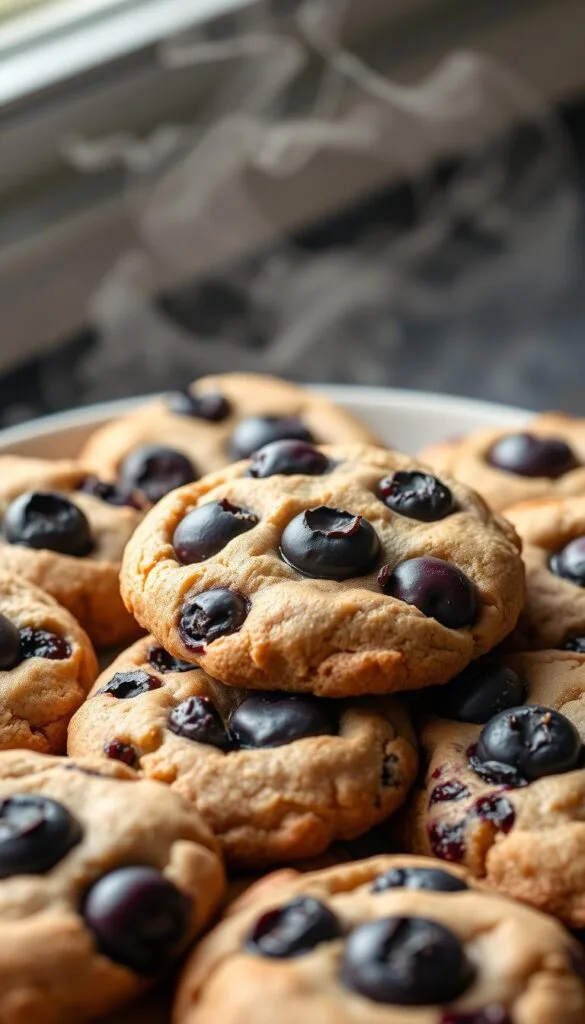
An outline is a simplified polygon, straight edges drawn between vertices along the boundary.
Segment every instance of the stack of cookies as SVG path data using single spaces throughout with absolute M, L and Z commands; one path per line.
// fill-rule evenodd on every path
M 368 428 L 326 400 L 283 381 L 235 374 L 207 379 L 97 430 L 75 462 L 0 457 L 0 920 L 7 941 L 0 945 L 0 1020 L 8 1024 L 105 1020 L 192 1024 L 395 1024 L 581 1024 L 585 1018 L 585 960 L 577 931 L 585 928 L 585 598 L 585 424 L 542 417 L 530 434 L 464 440 L 430 449 L 421 462 L 387 449 Z M 119 1010 L 162 976 L 162 1001 Z M 190 946 L 179 978 L 170 969 Z M 503 516 L 506 494 L 517 504 Z

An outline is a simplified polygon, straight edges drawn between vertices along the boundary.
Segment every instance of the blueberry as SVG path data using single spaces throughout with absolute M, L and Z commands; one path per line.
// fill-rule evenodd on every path
M 0 615 L 0 671 L 6 671 L 11 669 L 18 665 L 22 659 L 20 636 L 17 628 L 5 615 Z
M 565 640 L 560 649 L 574 652 L 582 654 L 585 654 L 585 636 L 581 636 L 577 637 L 572 637 Z
M 338 711 L 333 702 L 320 699 L 311 695 L 297 695 L 278 693 L 253 694 L 242 702 L 232 713 L 229 720 L 229 728 L 239 746 L 249 748 L 277 747 L 306 737 L 337 734 L 339 725 Z
M 552 572 L 564 579 L 580 587 L 585 587 L 585 535 L 572 540 L 561 550 L 551 556 L 549 564 Z
M 423 556 L 406 560 L 391 570 L 389 566 L 384 566 L 378 577 L 379 585 L 385 594 L 415 606 L 426 616 L 435 618 L 440 624 L 448 628 L 457 629 L 472 625 L 476 620 L 479 613 L 479 604 L 476 589 L 469 579 L 457 568 L 443 559 L 427 556 Z
M 507 436 L 496 442 L 487 454 L 487 461 L 493 466 L 506 472 L 527 477 L 543 477 L 555 479 L 578 466 L 578 461 L 572 450 L 562 439 L 538 437 L 525 432 Z
M 43 874 L 60 862 L 71 849 L 81 841 L 82 831 L 78 822 L 62 804 L 45 796 L 33 794 L 19 794 L 0 801 L 0 878 L 30 874 Z
M 141 509 L 144 503 L 141 501 L 137 492 L 127 487 L 123 487 L 120 483 L 112 483 L 101 480 L 94 476 L 87 476 L 77 488 L 82 492 L 98 498 L 103 501 L 114 506 L 122 507 L 126 506 L 136 509 Z
M 148 651 L 147 658 L 150 665 L 155 669 L 162 674 L 173 672 L 183 672 L 199 670 L 199 666 L 190 663 L 172 655 L 161 646 L 157 645 L 152 645 Z
M 245 947 L 248 951 L 265 957 L 286 958 L 297 956 L 308 952 L 321 943 L 331 941 L 341 937 L 342 931 L 340 922 L 328 907 L 314 898 L 301 896 L 291 900 L 283 906 L 262 915 L 249 932 L 245 941 Z
M 37 657 L 52 660 L 64 660 L 70 657 L 72 652 L 69 644 L 64 637 L 51 631 L 40 629 L 33 629 L 28 626 L 20 630 L 20 636 L 21 658 L 26 659 Z
M 99 689 L 98 693 L 107 693 L 118 699 L 131 699 L 149 691 L 160 688 L 162 684 L 159 679 L 143 670 L 137 669 L 129 671 L 116 673 L 109 682 Z
M 438 521 L 453 513 L 456 506 L 450 489 L 433 475 L 417 471 L 399 471 L 382 480 L 379 486 L 379 494 L 384 503 L 395 512 L 401 515 L 421 521 L 428 522 Z
M 181 612 L 180 623 L 180 631 L 183 642 L 192 651 L 200 653 L 205 650 L 206 645 L 221 637 L 234 633 L 240 629 L 247 616 L 249 609 L 249 603 L 241 594 L 226 588 L 216 588 L 203 592 L 185 603 Z
M 232 436 L 231 443 L 232 453 L 236 459 L 248 458 L 259 449 L 272 442 L 283 440 L 299 440 L 314 444 L 313 435 L 299 420 L 293 417 L 263 416 L 254 416 L 242 420 L 236 428 Z
M 422 867 L 409 867 L 405 868 L 394 868 L 378 876 L 373 883 L 370 892 L 377 893 L 393 888 L 404 888 L 416 890 L 422 890 L 452 892 L 467 890 L 468 886 L 464 881 L 452 874 L 442 869 Z
M 524 701 L 526 694 L 526 687 L 519 677 L 514 671 L 495 659 L 490 657 L 480 659 L 472 663 L 461 673 L 445 685 L 431 688 L 428 697 L 434 712 L 442 717 L 456 721 L 481 724 L 485 724 L 495 715 L 502 711 L 519 705 Z
M 183 701 L 171 710 L 168 721 L 168 729 L 175 734 L 192 741 L 213 746 L 225 751 L 231 749 L 231 740 L 216 709 L 209 698 L 193 696 Z
M 275 475 L 294 475 L 317 476 L 326 473 L 330 466 L 328 458 L 311 444 L 296 440 L 283 440 L 273 442 L 264 446 L 256 452 L 247 471 L 247 475 L 256 478 L 266 478 Z
M 582 750 L 580 735 L 572 722 L 559 712 L 537 705 L 529 705 L 508 709 L 495 716 L 483 727 L 476 747 L 476 757 L 489 774 L 492 764 L 495 771 L 501 765 L 511 768 L 523 779 L 530 781 L 549 775 L 570 771 L 578 766 Z
M 138 760 L 138 755 L 136 749 L 130 744 L 125 743 L 117 739 L 113 739 L 105 742 L 103 746 L 103 752 L 107 758 L 120 761 L 130 767 L 135 767 Z
M 125 459 L 120 468 L 120 480 L 122 485 L 131 488 L 136 488 L 146 495 L 150 502 L 155 503 L 172 490 L 197 480 L 197 475 L 191 462 L 186 456 L 177 450 L 162 446 L 148 445 L 133 450 Z
M 300 513 L 288 523 L 281 537 L 281 554 L 285 561 L 298 571 L 313 578 L 342 580 L 365 575 L 371 571 L 379 556 L 380 544 L 377 534 L 369 522 L 361 516 L 345 511 L 324 506 L 319 506 Z
M 36 549 L 48 549 L 59 553 L 77 557 L 85 557 L 94 548 L 89 524 L 83 512 L 74 503 L 64 496 L 50 492 L 30 491 L 19 496 L 7 508 L 4 519 L 4 533 L 8 542 Z
M 175 529 L 172 540 L 173 547 L 177 560 L 183 564 L 192 564 L 208 559 L 220 551 L 234 538 L 248 531 L 258 524 L 258 517 L 244 508 L 234 505 L 226 498 L 201 505 L 188 513 L 181 521 Z
M 184 389 L 168 395 L 167 406 L 170 412 L 176 415 L 196 418 L 215 423 L 223 422 L 231 413 L 231 406 L 228 400 L 219 392 L 209 392 L 199 395 L 195 394 L 188 389 Z

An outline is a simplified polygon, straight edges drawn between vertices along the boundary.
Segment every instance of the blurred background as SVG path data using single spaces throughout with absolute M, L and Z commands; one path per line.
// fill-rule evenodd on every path
M 585 2 L 578 0 L 175 0 L 0 0 L 0 424 L 80 404 L 177 386 L 212 370 L 257 369 L 306 380 L 384 384 L 488 398 L 531 408 L 555 407 L 584 414 L 585 339 Z

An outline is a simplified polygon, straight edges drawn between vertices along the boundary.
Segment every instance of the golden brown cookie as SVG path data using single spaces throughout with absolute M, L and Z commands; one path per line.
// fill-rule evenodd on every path
M 170 490 L 223 467 L 232 461 L 247 456 L 270 441 L 290 438 L 319 443 L 379 443 L 374 433 L 350 414 L 324 397 L 284 380 L 261 374 L 232 373 L 201 378 L 186 390 L 146 403 L 135 411 L 100 428 L 91 436 L 80 458 L 101 476 L 111 479 L 120 478 L 128 484 L 144 489 L 150 500 L 157 500 Z
M 395 697 L 338 702 L 307 695 L 275 693 L 254 694 L 220 685 L 194 666 L 178 663 L 150 638 L 144 638 L 118 657 L 98 679 L 89 697 L 69 727 L 69 753 L 122 758 L 150 777 L 168 783 L 195 806 L 219 840 L 228 862 L 239 867 L 261 866 L 317 856 L 336 840 L 352 840 L 389 816 L 403 803 L 417 772 L 416 742 L 404 709 Z
M 453 476 L 482 495 L 491 507 L 498 511 L 518 502 L 553 495 L 561 497 L 585 494 L 585 420 L 549 412 L 530 420 L 524 429 L 509 430 L 479 430 L 459 440 L 449 440 L 425 447 L 419 454 L 419 459 L 432 467 L 436 473 Z
M 76 462 L 63 460 L 46 460 L 5 455 L 0 457 L 0 567 L 43 588 L 74 615 L 97 646 L 111 645 L 135 639 L 140 629 L 124 607 L 119 591 L 119 570 L 124 547 L 143 515 L 144 502 L 133 493 L 101 483 Z
M 199 944 L 186 965 L 175 1005 L 174 1024 L 299 1024 L 472 1024 L 581 1024 L 585 1014 L 585 989 L 580 948 L 556 921 L 494 893 L 482 891 L 466 873 L 427 859 L 399 856 L 377 858 L 306 875 L 281 870 L 247 891 L 218 926 Z
M 97 661 L 90 640 L 70 613 L 39 588 L 7 572 L 0 570 L 0 749 L 25 748 L 44 753 L 61 753 L 65 750 L 68 721 L 84 700 L 98 673 Z
M 585 778 L 583 744 L 585 737 L 585 656 L 572 652 L 543 651 L 506 657 L 504 663 L 490 658 L 469 669 L 456 681 L 429 694 L 429 704 L 444 717 L 427 720 L 419 733 L 427 765 L 424 786 L 415 792 L 410 810 L 407 841 L 415 851 L 464 864 L 474 875 L 506 894 L 555 915 L 574 927 L 585 928 Z
M 233 686 L 302 691 L 333 697 L 413 689 L 446 680 L 473 658 L 494 646 L 512 630 L 524 600 L 524 573 L 513 528 L 491 514 L 479 498 L 457 482 L 436 480 L 405 455 L 365 446 L 290 449 L 284 442 L 264 448 L 258 455 L 165 497 L 147 516 L 126 549 L 121 584 L 128 610 L 175 656 L 200 663 L 213 677 Z
M 0 1018 L 3 1023 L 74 1024 L 114 1009 L 139 992 L 165 968 L 208 923 L 223 896 L 224 876 L 215 841 L 192 807 L 167 788 L 149 780 L 139 780 L 133 771 L 120 764 L 54 758 L 25 751 L 0 753 L 0 919 L 3 927 L 0 948 Z

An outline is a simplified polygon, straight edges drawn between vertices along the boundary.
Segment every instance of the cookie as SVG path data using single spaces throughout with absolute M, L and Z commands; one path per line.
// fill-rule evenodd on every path
M 111 645 L 134 639 L 140 632 L 135 622 L 125 609 L 119 593 L 119 570 L 124 547 L 143 515 L 144 501 L 131 492 L 106 484 L 91 476 L 76 462 L 63 460 L 55 461 L 6 455 L 0 457 L 0 567 L 42 588 L 72 613 L 97 646 Z
M 145 404 L 132 413 L 102 427 L 91 436 L 80 458 L 101 475 L 142 489 L 151 501 L 157 501 L 170 490 L 218 470 L 234 460 L 246 457 L 266 443 L 284 438 L 321 443 L 377 443 L 376 435 L 348 412 L 321 396 L 292 383 L 265 375 L 235 373 L 201 378 L 185 390 Z
M 447 680 L 473 658 L 495 645 L 512 630 L 524 600 L 524 574 L 517 537 L 509 524 L 490 513 L 481 499 L 454 481 L 437 481 L 406 456 L 368 446 L 316 447 L 280 442 L 239 463 L 169 495 L 150 511 L 126 549 L 120 584 L 129 611 L 175 656 L 200 663 L 214 678 L 238 687 L 312 692 L 321 696 L 338 697 L 412 689 Z
M 432 467 L 436 473 L 451 475 L 481 494 L 491 507 L 498 511 L 518 502 L 548 496 L 585 495 L 585 420 L 549 413 L 532 419 L 523 430 L 480 430 L 458 440 L 441 442 L 426 447 L 419 454 L 419 459 Z
M 315 1024 L 495 1024 L 581 1024 L 585 1014 L 585 985 L 582 974 L 583 955 L 577 944 L 556 921 L 494 893 L 481 891 L 465 873 L 429 859 L 386 856 L 306 875 L 280 871 L 248 890 L 219 925 L 199 944 L 185 967 L 175 1006 L 173 1024 L 229 1024 L 295 1024 L 305 1020 Z
M 541 499 L 522 503 L 505 510 L 504 515 L 513 523 L 523 542 L 523 558 L 526 569 L 527 585 L 526 602 L 517 625 L 508 643 L 517 650 L 559 648 L 567 647 L 585 650 L 585 497 Z
M 215 841 L 192 807 L 166 787 L 149 780 L 139 780 L 133 771 L 122 764 L 71 760 L 22 751 L 0 753 L 0 1009 L 2 1024 L 20 1024 L 27 1019 L 38 1024 L 72 1024 L 112 1010 L 140 991 L 164 969 L 208 923 L 223 895 L 224 876 Z
M 419 734 L 427 766 L 423 789 L 416 792 L 409 812 L 407 842 L 415 851 L 462 863 L 476 876 L 507 895 L 554 914 L 576 929 L 585 927 L 585 762 L 583 744 L 585 737 L 585 657 L 575 652 L 542 651 L 508 656 L 502 661 L 489 657 L 466 671 L 458 680 L 427 694 L 427 705 L 444 716 L 426 721 Z
M 228 863 L 243 868 L 317 856 L 335 841 L 352 840 L 389 816 L 402 804 L 417 772 L 416 742 L 404 710 L 396 697 L 337 702 L 308 695 L 245 692 L 220 685 L 196 667 L 178 663 L 150 638 L 144 638 L 118 657 L 98 679 L 88 699 L 69 726 L 69 751 L 74 755 L 108 756 L 125 760 L 150 777 L 168 783 L 195 806 L 219 840 Z
M 44 753 L 61 753 L 65 750 L 68 721 L 82 703 L 98 673 L 97 661 L 90 640 L 73 617 L 51 597 L 35 586 L 7 572 L 0 570 L 0 750 L 23 748 Z

